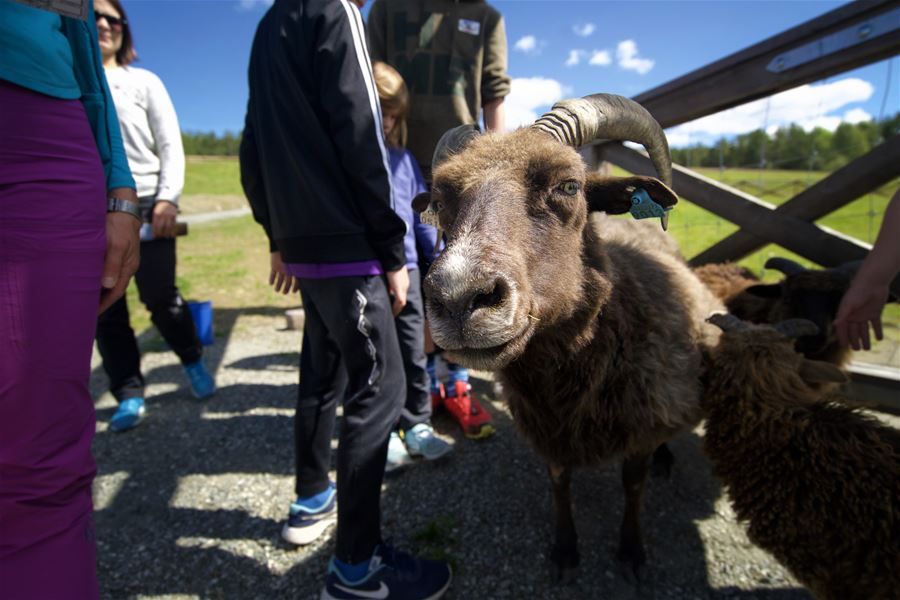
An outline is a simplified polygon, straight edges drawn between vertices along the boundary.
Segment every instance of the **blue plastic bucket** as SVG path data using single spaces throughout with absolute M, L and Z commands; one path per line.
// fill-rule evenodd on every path
M 214 341 L 213 318 L 212 301 L 206 301 L 200 302 L 196 301 L 188 301 L 188 306 L 194 322 L 198 337 L 202 345 L 207 346 L 212 345 Z

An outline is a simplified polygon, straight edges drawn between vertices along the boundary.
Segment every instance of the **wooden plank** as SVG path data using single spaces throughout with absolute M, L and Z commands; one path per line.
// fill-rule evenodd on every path
M 823 226 L 816 225 L 795 217 L 776 213 L 774 206 L 739 190 L 705 177 L 678 165 L 673 165 L 673 189 L 682 197 L 740 226 L 755 236 L 769 240 L 818 264 L 828 267 L 837 265 L 847 261 L 863 259 L 871 249 L 870 245 Z M 597 147 L 596 152 L 599 160 L 606 160 L 634 174 L 656 176 L 655 169 L 646 154 L 618 143 L 608 143 Z M 892 293 L 900 297 L 900 275 L 894 279 L 890 287 Z
M 900 368 L 865 364 L 854 362 L 849 367 L 851 381 L 844 385 L 843 392 L 848 396 L 865 403 L 873 403 L 882 411 L 900 415 Z
M 884 34 L 782 72 L 770 72 L 766 68 L 773 60 L 788 51 L 819 40 L 823 37 L 900 7 L 900 0 L 875 0 L 849 3 L 823 15 L 637 96 L 633 99 L 648 109 L 664 128 L 670 127 L 708 115 L 760 98 L 815 81 L 893 56 L 900 53 L 900 30 Z
M 807 189 L 775 209 L 777 213 L 793 216 L 808 221 L 813 221 L 884 185 L 900 175 L 900 135 L 895 135 L 865 155 L 853 161 Z M 752 253 L 768 243 L 766 239 L 741 230 L 725 238 L 690 261 L 695 265 L 732 260 L 738 260 Z

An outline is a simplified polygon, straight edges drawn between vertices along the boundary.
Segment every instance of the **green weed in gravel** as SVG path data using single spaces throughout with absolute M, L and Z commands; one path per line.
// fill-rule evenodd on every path
M 429 521 L 421 528 L 414 533 L 412 537 L 413 541 L 416 545 L 417 553 L 420 557 L 435 560 L 443 560 L 449 562 L 453 572 L 459 574 L 459 568 L 458 561 L 449 550 L 458 543 L 452 533 L 458 525 L 454 519 L 448 516 L 441 516 Z

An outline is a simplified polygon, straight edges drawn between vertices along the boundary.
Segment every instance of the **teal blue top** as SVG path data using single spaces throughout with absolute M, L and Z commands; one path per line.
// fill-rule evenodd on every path
M 0 78 L 15 84 L 43 94 L 63 99 L 81 99 L 95 138 L 106 176 L 107 188 L 127 187 L 135 188 L 126 157 L 115 109 L 104 74 L 92 4 L 89 1 L 89 13 L 87 21 L 63 17 L 54 13 L 30 7 L 11 0 L 0 0 Z

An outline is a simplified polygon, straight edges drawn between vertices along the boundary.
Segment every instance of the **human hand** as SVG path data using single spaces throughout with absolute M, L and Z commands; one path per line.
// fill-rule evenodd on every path
M 285 295 L 295 292 L 299 289 L 299 280 L 288 273 L 282 260 L 280 251 L 271 252 L 270 263 L 271 261 L 271 269 L 269 279 L 269 284 L 273 286 L 274 291 Z
M 869 332 L 870 322 L 877 340 L 883 339 L 881 314 L 889 294 L 888 286 L 884 284 L 875 284 L 857 280 L 851 286 L 842 299 L 834 323 L 839 342 L 843 346 L 849 346 L 856 350 L 864 349 L 869 351 L 871 347 Z
M 409 286 L 409 275 L 406 265 L 397 270 L 386 273 L 389 294 L 392 296 L 392 311 L 395 318 L 402 310 L 407 302 L 407 297 Z
M 154 238 L 171 238 L 176 236 L 176 225 L 177 209 L 176 205 L 171 202 L 164 200 L 160 200 L 155 202 L 152 213 L 152 226 Z
M 139 237 L 140 221 L 130 214 L 119 212 L 108 212 L 106 218 L 106 231 L 107 245 L 102 274 L 99 313 L 103 312 L 124 294 L 131 277 L 139 267 L 140 259 L 139 251 L 140 246 Z

